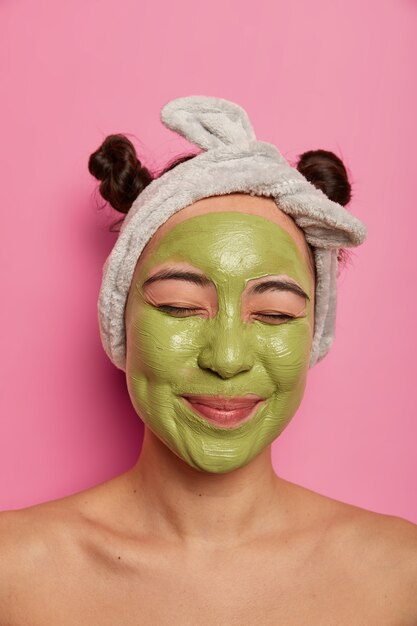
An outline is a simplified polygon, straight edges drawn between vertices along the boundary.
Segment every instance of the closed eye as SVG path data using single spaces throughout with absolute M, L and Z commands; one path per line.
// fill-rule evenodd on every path
M 259 312 L 258 317 L 262 317 L 270 319 L 283 320 L 295 319 L 295 316 L 292 316 L 284 314 L 264 314 L 260 313 Z
M 181 316 L 186 316 L 186 314 L 193 314 L 201 309 L 196 308 L 184 307 L 179 307 L 168 305 L 161 305 L 156 308 L 163 311 Z M 295 316 L 288 315 L 284 314 L 275 314 L 257 313 L 257 317 L 265 318 L 270 320 L 279 321 L 284 321 L 288 320 L 295 319 Z
M 181 314 L 192 313 L 200 310 L 201 309 L 195 308 L 177 307 L 169 305 L 161 305 L 157 307 L 160 310 L 170 313 L 181 315 Z

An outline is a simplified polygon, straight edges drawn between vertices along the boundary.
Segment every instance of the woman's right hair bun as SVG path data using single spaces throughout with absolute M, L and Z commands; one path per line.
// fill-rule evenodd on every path
M 135 148 L 131 141 L 125 136 L 121 134 L 108 135 L 99 148 L 89 156 L 88 166 L 89 172 L 97 179 L 101 181 L 99 188 L 100 194 L 116 210 L 126 214 L 140 193 L 154 178 L 147 168 L 142 165 L 137 156 Z
M 332 200 L 344 206 L 351 200 L 351 187 L 346 169 L 341 159 L 331 151 L 319 149 L 308 151 L 300 155 L 299 160 L 296 166 L 298 171 L 311 183 L 316 187 L 320 189 Z

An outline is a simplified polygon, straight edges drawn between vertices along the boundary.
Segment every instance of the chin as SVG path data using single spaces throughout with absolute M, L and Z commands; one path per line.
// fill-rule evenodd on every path
M 232 457 L 225 453 L 220 455 L 217 450 L 215 454 L 207 452 L 204 456 L 204 458 L 189 458 L 188 460 L 182 459 L 195 469 L 204 473 L 219 474 L 225 474 L 236 470 L 250 463 L 261 451 L 245 457 L 244 458 Z

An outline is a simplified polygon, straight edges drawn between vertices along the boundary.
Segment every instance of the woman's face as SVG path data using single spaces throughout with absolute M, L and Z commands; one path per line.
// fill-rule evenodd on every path
M 128 391 L 135 410 L 159 439 L 188 464 L 202 471 L 225 473 L 247 464 L 282 432 L 300 405 L 305 387 L 314 327 L 314 278 L 312 260 L 302 232 L 288 216 L 278 209 L 273 200 L 241 194 L 204 198 L 177 213 L 158 229 L 142 253 L 135 270 L 125 312 L 127 353 L 126 372 Z M 192 395 L 228 398 L 245 397 L 243 401 L 247 406 L 231 411 L 209 408 Z

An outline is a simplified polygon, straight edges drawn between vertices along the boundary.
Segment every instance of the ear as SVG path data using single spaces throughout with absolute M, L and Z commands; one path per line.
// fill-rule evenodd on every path
M 163 107 L 160 114 L 161 119 L 165 126 L 178 133 L 205 151 L 230 145 L 240 147 L 245 146 L 249 142 L 256 139 L 255 133 L 245 110 L 238 105 L 225 99 L 206 96 L 189 96 L 172 100 Z

